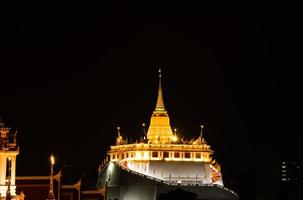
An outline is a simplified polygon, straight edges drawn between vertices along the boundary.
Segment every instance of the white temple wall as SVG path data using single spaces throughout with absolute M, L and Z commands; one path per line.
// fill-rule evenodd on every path
M 211 183 L 211 175 L 209 163 L 199 162 L 193 162 L 159 161 L 127 161 L 127 168 L 137 172 L 163 180 L 173 182 L 184 182 L 193 183 L 198 182 L 207 183 Z

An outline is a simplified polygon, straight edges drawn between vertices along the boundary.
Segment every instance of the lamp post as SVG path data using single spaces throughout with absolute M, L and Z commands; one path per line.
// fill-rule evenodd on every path
M 50 185 L 49 192 L 47 200 L 55 200 L 53 186 L 53 167 L 55 163 L 55 159 L 53 155 L 53 153 L 50 157 L 51 164 L 50 173 Z

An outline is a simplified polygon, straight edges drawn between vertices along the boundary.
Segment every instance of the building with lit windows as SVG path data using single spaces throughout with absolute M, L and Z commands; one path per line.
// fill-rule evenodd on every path
M 159 195 L 173 190 L 177 188 L 195 193 L 198 199 L 226 199 L 234 200 L 238 199 L 237 194 L 223 186 L 222 176 L 220 166 L 212 156 L 213 152 L 203 137 L 203 126 L 201 126 L 201 133 L 198 137 L 189 141 L 180 140 L 176 132 L 172 130 L 170 123 L 170 119 L 164 105 L 161 81 L 161 73 L 160 70 L 157 103 L 152 115 L 147 133 L 141 138 L 139 142 L 130 143 L 122 136 L 118 126 L 116 144 L 112 146 L 108 152 L 107 162 L 100 166 L 97 187 L 104 195 L 106 200 L 135 200 L 139 199 L 150 200 L 154 200 L 159 199 Z
M 303 160 L 302 156 L 287 156 L 281 160 L 280 170 L 281 199 L 294 200 L 299 200 L 303 199 Z

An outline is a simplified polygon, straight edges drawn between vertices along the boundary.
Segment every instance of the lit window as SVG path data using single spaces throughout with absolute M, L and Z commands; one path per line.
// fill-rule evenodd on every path
M 189 152 L 186 152 L 185 154 L 185 158 L 190 158 L 191 156 Z
M 286 173 L 286 170 L 282 170 L 283 173 Z
M 201 153 L 196 153 L 196 158 L 201 158 Z
M 163 152 L 163 158 L 168 158 L 169 156 L 169 152 Z
M 158 152 L 152 152 L 152 157 L 156 158 L 157 156 L 158 158 Z
M 286 181 L 286 178 L 282 178 L 282 181 Z
M 286 168 L 285 164 L 284 166 L 283 164 L 282 168 Z

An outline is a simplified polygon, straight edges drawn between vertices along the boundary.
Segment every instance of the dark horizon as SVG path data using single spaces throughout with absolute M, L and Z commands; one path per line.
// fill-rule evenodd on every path
M 86 2 L 39 4 L 39 9 L 34 9 L 31 3 L 13 7 L 9 5 L 4 15 L 8 18 L 2 26 L 3 43 L 1 47 L 1 75 L 0 114 L 6 125 L 18 130 L 18 143 L 20 147 L 20 153 L 17 160 L 17 175 L 46 175 L 49 169 L 49 154 L 54 153 L 57 161 L 56 168 L 70 164 L 70 170 L 79 176 L 84 175 L 94 181 L 98 166 L 114 141 L 117 126 L 121 127 L 122 134 L 134 140 L 140 136 L 142 122 L 148 124 L 157 96 L 157 65 L 162 65 L 163 79 L 164 102 L 170 116 L 172 125 L 186 138 L 198 137 L 201 123 L 205 125 L 205 138 L 215 152 L 214 156 L 222 166 L 223 177 L 228 183 L 239 169 L 249 169 L 260 171 L 265 181 L 271 180 L 267 172 L 273 169 L 282 156 L 294 154 L 303 155 L 298 138 L 299 131 L 300 81 L 298 70 L 289 60 L 292 56 L 289 47 L 292 40 L 290 25 L 283 21 L 276 11 L 269 9 L 272 4 L 254 5 L 235 3 L 206 4 L 200 10 L 193 6 L 183 7 L 188 12 L 181 14 L 172 10 L 167 14 L 164 7 L 157 16 L 152 11 L 136 10 L 130 5 L 106 5 L 99 2 Z M 30 10 L 25 11 L 22 6 Z

